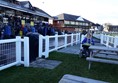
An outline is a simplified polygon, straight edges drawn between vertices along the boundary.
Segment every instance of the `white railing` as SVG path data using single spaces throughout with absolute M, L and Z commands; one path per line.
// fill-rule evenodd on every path
M 24 64 L 25 67 L 28 67 L 29 65 L 29 38 L 28 37 L 24 37 L 22 40 L 21 37 L 18 36 L 14 39 L 12 39 L 0 40 L 0 70 L 2 70 L 10 67 L 16 65 Z
M 8 68 L 12 66 L 23 64 L 25 67 L 29 67 L 30 62 L 29 49 L 29 39 L 28 37 L 24 37 L 22 40 L 21 37 L 18 36 L 14 39 L 12 39 L 0 40 L 0 70 L 2 70 Z M 42 57 L 43 54 L 45 57 L 46 58 L 48 58 L 49 54 L 49 52 L 51 52 L 59 49 L 65 47 L 65 48 L 70 45 L 73 46 L 71 45 L 78 44 L 80 41 L 80 33 L 75 33 L 77 34 L 69 34 L 61 35 L 49 36 L 45 36 L 39 35 L 39 57 Z
M 65 48 L 70 45 L 73 46 L 73 44 L 76 44 L 80 42 L 80 33 L 75 33 L 77 34 L 72 34 L 58 35 L 57 34 L 54 36 L 45 36 L 39 35 L 39 57 L 42 57 L 43 54 L 45 57 L 46 58 L 48 58 L 49 54 L 49 52 L 51 52 L 59 49 L 65 47 Z
M 100 39 L 101 35 L 102 34 L 98 34 L 94 33 L 93 36 L 94 37 L 98 39 Z
M 118 36 L 112 36 L 101 34 L 101 39 L 100 37 L 101 41 L 101 45 L 102 44 L 109 47 L 114 47 L 114 48 L 118 47 Z

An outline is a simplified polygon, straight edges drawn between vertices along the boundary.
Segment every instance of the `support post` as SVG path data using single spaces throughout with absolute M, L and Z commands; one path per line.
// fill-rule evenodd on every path
M 116 48 L 118 44 L 118 36 L 115 36 L 114 41 L 114 48 Z
M 103 34 L 101 34 L 100 39 L 100 43 L 103 44 Z
M 92 68 L 91 67 L 91 61 L 89 61 L 89 64 L 88 69 Z
M 109 46 L 109 36 L 107 35 L 106 47 L 107 46 Z
M 67 34 L 65 34 L 65 49 L 67 46 Z
M 76 46 L 78 42 L 78 37 L 79 35 L 80 34 L 76 33 Z
M 55 50 L 58 50 L 58 34 L 56 34 L 55 37 Z
M 43 49 L 42 51 L 43 47 L 43 39 L 42 35 L 39 35 L 39 44 L 38 49 L 39 47 L 38 51 L 39 49 L 39 58 L 43 57 L 42 56 L 42 53 Z
M 46 42 L 45 40 L 46 43 L 45 48 L 45 58 L 48 58 L 49 54 L 49 36 L 44 37 L 46 38 Z
M 73 46 L 73 32 L 71 35 L 71 46 Z
M 24 37 L 24 65 L 25 67 L 29 67 L 29 62 L 30 64 L 29 59 L 30 59 L 29 56 L 29 38 L 28 37 Z
M 16 61 L 18 62 L 18 66 L 21 62 L 21 37 L 20 36 L 16 36 L 16 41 L 17 39 L 16 44 Z

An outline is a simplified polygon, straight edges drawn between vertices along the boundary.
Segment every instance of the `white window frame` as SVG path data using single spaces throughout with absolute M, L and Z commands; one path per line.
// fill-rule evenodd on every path
M 70 24 L 70 22 L 68 21 L 64 21 L 64 24 Z
M 79 25 L 79 22 L 75 22 L 76 25 Z
M 75 22 L 73 21 L 69 22 L 72 24 L 70 25 L 75 25 Z

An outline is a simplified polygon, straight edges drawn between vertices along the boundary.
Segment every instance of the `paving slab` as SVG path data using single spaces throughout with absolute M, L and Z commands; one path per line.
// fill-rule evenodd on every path
M 57 50 L 57 52 L 67 53 L 72 54 L 78 54 L 79 56 L 80 50 L 80 42 L 79 44 L 71 46 L 68 46 L 68 47 Z M 95 45 L 100 46 L 104 46 L 102 44 L 98 43 L 95 42 Z
M 78 54 L 79 56 L 80 50 L 80 45 L 78 44 L 73 46 L 68 46 L 68 47 L 57 50 L 57 52 L 67 53 L 74 54 Z
M 31 63 L 30 66 L 31 67 L 42 68 L 53 69 L 57 67 L 58 65 L 62 63 L 61 61 L 53 60 L 40 59 L 37 59 L 37 60 Z
M 86 78 L 78 76 L 67 74 L 63 76 L 59 82 L 60 83 L 108 83 L 110 82 L 99 81 L 101 80 L 96 80 L 88 78 Z

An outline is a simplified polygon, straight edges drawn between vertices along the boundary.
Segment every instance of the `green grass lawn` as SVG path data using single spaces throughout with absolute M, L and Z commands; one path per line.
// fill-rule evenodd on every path
M 58 83 L 58 82 L 62 77 L 63 75 L 68 74 L 76 75 L 80 76 L 94 79 L 98 80 L 107 81 L 113 83 L 118 83 L 118 65 L 114 65 L 101 63 L 92 63 L 91 69 L 89 71 L 88 68 L 88 61 L 85 60 L 85 58 L 79 58 L 78 55 L 68 54 L 55 52 L 51 52 L 53 53 L 50 53 L 50 55 L 49 59 L 62 61 L 62 62 L 59 66 L 52 70 L 48 69 L 40 68 L 26 68 L 21 66 L 17 67 L 17 66 L 6 69 L 7 70 L 0 71 L 0 83 Z

